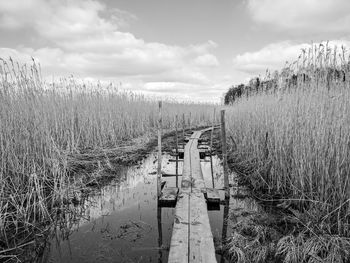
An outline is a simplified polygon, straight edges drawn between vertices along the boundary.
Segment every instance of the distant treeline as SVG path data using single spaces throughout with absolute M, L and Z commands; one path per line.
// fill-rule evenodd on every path
M 298 86 L 298 82 L 305 83 L 309 82 L 313 77 L 317 78 L 324 77 L 329 89 L 329 83 L 334 80 L 345 82 L 350 76 L 347 75 L 344 70 L 339 70 L 330 68 L 328 69 L 324 69 L 316 70 L 312 76 L 305 73 L 293 74 L 289 74 L 285 72 L 278 74 L 276 73 L 274 77 L 267 80 L 262 80 L 258 77 L 252 78 L 247 85 L 243 84 L 236 85 L 232 85 L 224 95 L 224 101 L 225 105 L 231 104 L 237 99 L 243 96 L 247 96 L 248 97 L 252 94 L 258 92 L 268 92 L 272 93 L 276 92 L 279 86 L 279 82 L 280 80 L 283 89 L 287 89 L 294 88 Z

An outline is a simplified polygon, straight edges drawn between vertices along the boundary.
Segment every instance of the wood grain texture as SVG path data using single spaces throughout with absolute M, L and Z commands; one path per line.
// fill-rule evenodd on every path
M 174 221 L 169 253 L 168 262 L 175 263 L 183 263 L 188 262 L 189 234 L 189 204 L 190 192 L 188 188 L 187 190 L 183 190 L 179 192 L 177 204 L 175 210 L 175 217 Z
M 210 225 L 207 210 L 207 206 L 203 194 L 199 192 L 191 193 L 190 202 L 190 225 L 189 258 L 189 262 L 205 262 L 207 263 L 216 262 L 214 245 L 213 238 Z
M 200 151 L 198 148 L 198 140 L 203 132 L 211 130 L 210 128 L 204 130 L 194 132 L 189 139 L 184 149 L 184 160 L 181 185 L 181 188 L 175 210 L 175 216 L 172 236 L 168 262 L 204 262 L 209 263 L 216 262 L 214 244 L 207 211 L 207 206 L 203 192 L 207 192 L 200 164 Z

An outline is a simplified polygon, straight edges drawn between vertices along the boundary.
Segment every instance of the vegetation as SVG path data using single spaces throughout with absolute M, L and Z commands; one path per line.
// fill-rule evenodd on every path
M 93 154 L 108 158 L 121 152 L 117 149 L 127 141 L 140 136 L 153 137 L 158 117 L 158 103 L 151 99 L 133 93 L 122 91 L 111 85 L 107 86 L 79 83 L 73 78 L 63 79 L 50 85 L 41 79 L 39 67 L 35 63 L 31 66 L 21 66 L 11 61 L 1 60 L 0 71 L 0 209 L 0 259 L 16 255 L 14 248 L 22 247 L 35 241 L 45 226 L 51 222 L 67 200 L 70 191 L 76 184 L 71 181 L 75 178 L 69 176 L 79 171 L 79 165 L 70 165 L 69 160 L 75 160 L 74 156 Z M 191 113 L 191 126 L 204 125 L 211 116 L 212 108 L 207 105 L 166 102 L 163 108 L 163 126 L 166 131 L 174 128 L 175 114 L 179 115 Z
M 231 157 L 231 166 L 252 188 L 254 193 L 259 199 L 276 204 L 286 210 L 297 223 L 288 235 L 279 240 L 276 253 L 283 258 L 284 262 L 345 262 L 349 261 L 350 233 L 350 70 L 350 64 L 344 49 L 340 53 L 324 44 L 304 51 L 297 61 L 283 70 L 275 79 L 278 84 L 276 91 L 260 90 L 248 97 L 243 96 L 227 108 L 229 123 L 229 133 L 233 150 Z M 231 247 L 237 247 L 237 239 L 231 239 Z M 267 252 L 255 251 L 254 255 L 267 255 Z M 240 262 L 251 262 L 241 256 Z M 231 249 L 232 253 L 238 255 L 239 250 Z M 254 261 L 263 262 L 258 260 L 254 257 Z M 290 79 L 294 79 L 292 85 Z
M 281 235 L 272 224 L 262 226 L 253 221 L 248 223 L 239 222 L 228 244 L 228 252 L 231 258 L 240 262 L 264 262 L 273 258 L 280 262 L 349 262 L 350 240 L 350 62 L 343 49 L 340 53 L 324 44 L 304 51 L 296 62 L 263 81 L 256 79 L 249 84 L 231 88 L 225 96 L 227 115 L 227 125 L 231 151 L 229 157 L 230 166 L 251 189 L 256 198 L 275 205 L 285 211 L 290 227 Z M 39 68 L 35 63 L 29 67 L 1 60 L 0 72 L 0 259 L 12 258 L 18 254 L 18 249 L 38 242 L 46 229 L 58 216 L 66 213 L 65 208 L 73 189 L 80 186 L 85 181 L 76 179 L 86 156 L 99 160 L 104 160 L 105 165 L 111 166 L 111 159 L 120 154 L 127 141 L 137 144 L 136 138 L 153 138 L 158 118 L 158 102 L 143 96 L 120 90 L 112 85 L 106 86 L 80 83 L 73 78 L 63 79 L 50 85 L 41 79 Z M 191 126 L 211 124 L 213 106 L 207 105 L 166 102 L 163 108 L 163 128 L 169 131 L 174 129 L 175 116 L 191 113 Z

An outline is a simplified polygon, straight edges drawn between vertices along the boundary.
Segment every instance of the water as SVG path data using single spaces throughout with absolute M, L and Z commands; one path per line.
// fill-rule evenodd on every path
M 67 219 L 64 223 L 60 222 L 56 227 L 54 233 L 46 246 L 41 262 L 160 262 L 167 262 L 174 218 L 174 208 L 157 208 L 156 176 L 155 172 L 157 168 L 156 155 L 152 154 L 138 166 L 122 169 L 111 184 L 102 188 L 99 192 L 90 194 L 83 204 L 76 209 L 79 213 L 67 214 Z M 221 205 L 208 212 L 215 245 L 220 251 L 223 233 L 223 215 L 228 216 L 228 209 Z M 218 158 L 213 156 L 214 182 L 216 188 L 222 188 L 223 184 L 222 167 Z M 207 186 L 212 187 L 211 169 L 210 162 L 201 162 L 202 170 Z M 176 163 L 167 161 L 172 157 L 165 155 L 162 161 L 163 172 L 174 174 Z M 175 177 L 165 178 L 169 186 L 175 186 Z M 225 262 L 218 252 L 217 257 L 218 262 Z M 179 162 L 179 173 L 182 169 L 182 162 Z M 181 176 L 178 181 L 181 182 Z

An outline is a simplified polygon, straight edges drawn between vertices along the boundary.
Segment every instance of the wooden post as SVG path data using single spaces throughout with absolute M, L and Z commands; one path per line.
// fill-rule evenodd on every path
M 216 124 L 216 108 L 214 108 L 214 112 L 213 123 Z
M 183 112 L 182 119 L 183 133 L 183 146 L 185 146 L 185 115 Z
M 228 176 L 227 157 L 227 150 L 226 139 L 225 120 L 225 110 L 221 110 L 221 133 L 222 151 L 223 160 L 224 176 L 224 180 L 225 196 L 226 198 L 229 197 L 229 181 Z
M 179 155 L 178 150 L 178 115 L 176 115 L 175 118 L 175 131 L 176 135 L 175 133 L 176 139 L 176 187 L 178 187 L 178 157 L 179 159 L 178 153 Z
M 222 237 L 221 241 L 222 245 L 221 247 L 225 247 L 227 242 L 227 230 L 228 226 L 229 208 L 229 198 L 225 198 L 224 210 L 223 217 L 222 236 Z M 226 261 L 224 255 L 225 254 L 222 254 L 220 263 L 224 263 Z
M 159 247 L 158 254 L 158 262 L 161 263 L 163 262 L 162 247 L 163 243 L 162 234 L 162 213 L 161 206 L 158 205 L 157 209 L 157 213 L 158 229 L 158 249 Z
M 162 126 L 162 103 L 163 102 L 159 101 L 159 105 L 158 128 L 158 160 L 157 179 L 157 191 L 158 197 L 160 196 L 161 192 L 161 171 L 162 153 L 162 149 L 161 142 L 162 130 L 161 132 Z
M 213 139 L 214 126 L 215 120 L 215 107 L 214 109 L 214 114 L 213 119 L 211 132 L 210 147 L 210 158 L 211 168 L 212 184 L 213 189 L 215 188 L 214 179 L 213 164 L 212 159 L 212 155 Z
M 191 111 L 189 114 L 189 127 L 190 131 L 192 131 L 191 122 Z

